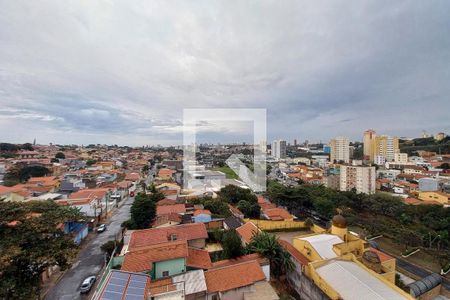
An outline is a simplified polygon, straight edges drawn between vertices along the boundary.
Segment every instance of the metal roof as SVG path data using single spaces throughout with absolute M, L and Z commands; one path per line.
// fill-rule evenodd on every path
M 332 249 L 335 244 L 343 243 L 343 240 L 339 237 L 335 235 L 325 234 L 320 234 L 316 235 L 298 238 L 298 239 L 308 241 L 311 245 L 318 253 L 322 259 L 329 259 L 337 257 L 336 253 Z
M 437 286 L 442 283 L 442 278 L 439 274 L 433 273 L 419 280 L 408 285 L 409 286 L 411 295 L 416 298 Z
M 205 278 L 203 270 L 193 270 L 195 271 L 190 271 L 180 275 L 174 276 L 173 277 L 173 282 L 176 283 L 184 282 L 185 295 L 188 295 L 206 291 L 207 289 Z
M 402 299 L 409 299 L 399 292 L 354 262 L 338 260 L 332 260 L 327 264 L 317 268 L 316 271 L 335 291 L 339 293 L 342 298 L 348 300 L 358 300 L 362 299 L 369 300 L 380 300 L 387 299 L 391 300 Z

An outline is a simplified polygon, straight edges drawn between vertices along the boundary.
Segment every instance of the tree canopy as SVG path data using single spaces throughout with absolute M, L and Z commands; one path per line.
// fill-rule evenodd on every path
M 156 202 L 162 199 L 164 199 L 164 195 L 158 192 L 150 194 L 142 193 L 137 194 L 133 203 L 130 210 L 131 214 L 131 219 L 125 222 L 125 226 L 131 229 L 142 229 L 149 228 L 152 222 L 156 215 Z
M 60 225 L 65 222 L 82 220 L 82 216 L 78 210 L 70 207 L 59 206 L 51 201 L 31 201 L 26 203 L 10 202 L 0 202 L 0 213 L 2 217 L 0 223 L 0 299 L 27 299 L 34 298 L 39 292 L 41 274 L 50 266 L 58 265 L 62 270 L 70 266 L 70 259 L 76 255 L 77 248 L 73 241 L 72 237 L 62 233 Z
M 436 237 L 434 248 L 450 250 L 450 243 L 448 237 L 450 230 L 450 210 L 438 205 L 407 205 L 398 198 L 384 193 L 378 193 L 370 195 L 364 194 L 358 194 L 354 191 L 341 192 L 319 185 L 302 184 L 294 187 L 286 187 L 276 182 L 270 181 L 268 188 L 268 194 L 272 201 L 279 205 L 288 207 L 291 211 L 300 213 L 305 209 L 315 211 L 324 217 L 328 218 L 332 216 L 338 207 L 342 210 L 349 223 L 367 230 L 369 234 L 382 234 L 408 246 L 421 246 L 430 248 L 428 241 Z

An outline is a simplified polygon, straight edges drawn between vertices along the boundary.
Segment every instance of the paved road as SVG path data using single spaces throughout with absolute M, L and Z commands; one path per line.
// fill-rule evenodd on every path
M 107 225 L 107 231 L 99 234 L 95 233 L 97 236 L 86 244 L 82 249 L 77 260 L 73 265 L 71 269 L 67 271 L 55 287 L 52 288 L 45 298 L 47 300 L 62 300 L 83 299 L 87 299 L 88 296 L 80 296 L 79 287 L 82 280 L 89 275 L 98 275 L 104 264 L 104 255 L 100 248 L 101 245 L 106 242 L 114 239 L 121 229 L 121 223 L 130 218 L 130 206 L 134 200 L 134 198 L 129 198 L 120 208 L 116 210 Z

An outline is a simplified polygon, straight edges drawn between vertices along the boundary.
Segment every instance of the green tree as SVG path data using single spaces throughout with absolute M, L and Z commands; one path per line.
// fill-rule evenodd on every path
M 110 257 L 116 248 L 116 241 L 114 240 L 110 240 L 103 244 L 102 243 L 101 250 L 104 252 Z
M 261 209 L 258 203 L 251 203 L 245 200 L 242 200 L 238 202 L 237 207 L 244 215 L 247 218 L 260 218 L 260 213 Z
M 236 230 L 232 229 L 231 230 L 225 231 L 222 238 L 223 253 L 223 257 L 224 259 L 228 259 L 238 257 L 244 254 L 244 248 L 243 248 L 241 239 Z
M 276 236 L 270 233 L 265 232 L 261 232 L 253 236 L 251 241 L 247 247 L 247 251 L 251 252 L 255 252 L 260 254 L 265 257 L 269 260 L 271 266 L 271 270 L 275 277 L 279 278 L 282 275 L 291 270 L 293 270 L 294 266 L 289 253 L 280 245 Z
M 135 200 L 132 205 L 130 210 L 131 214 L 131 219 L 122 224 L 130 229 L 142 229 L 149 228 L 151 223 L 156 215 L 156 202 L 162 199 L 164 199 L 164 195 L 160 193 L 156 193 L 149 195 L 144 193 L 140 193 L 136 195 Z
M 62 152 L 58 152 L 57 154 L 56 152 L 55 158 L 58 159 L 65 159 L 65 154 Z
M 257 198 L 252 192 L 250 189 L 246 189 L 233 185 L 228 185 L 221 189 L 219 193 L 219 197 L 225 200 L 230 203 L 235 204 L 236 204 L 241 200 L 245 200 L 251 203 L 257 203 Z
M 34 299 L 40 292 L 41 275 L 47 268 L 57 265 L 63 270 L 70 266 L 70 260 L 77 254 L 77 248 L 71 236 L 64 235 L 59 226 L 65 222 L 81 220 L 82 216 L 77 209 L 57 205 L 52 201 L 31 201 L 26 203 L 10 202 L 0 202 L 0 213 L 2 217 L 0 221 L 0 299 Z

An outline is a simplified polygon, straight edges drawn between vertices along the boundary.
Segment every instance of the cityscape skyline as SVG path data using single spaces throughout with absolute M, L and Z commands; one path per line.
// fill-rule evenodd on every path
M 123 4 L 115 3 L 88 4 L 74 3 L 67 5 L 51 1 L 46 5 L 30 2 L 11 1 L 1 3 L 0 32 L 0 127 L 14 129 L 1 131 L 0 137 L 2 141 L 21 142 L 36 139 L 45 143 L 80 144 L 100 143 L 128 145 L 157 144 L 181 144 L 182 112 L 184 108 L 267 108 L 268 141 L 280 138 L 325 141 L 342 134 L 353 140 L 360 139 L 362 130 L 373 128 L 388 135 L 415 136 L 423 130 L 449 132 L 448 111 L 449 78 L 450 36 L 445 32 L 450 23 L 446 13 L 450 8 L 449 2 L 431 3 L 416 1 L 404 3 L 348 2 L 344 5 L 290 2 L 280 6 L 275 3 L 239 4 L 240 15 L 235 14 L 235 4 L 227 3 L 215 4 L 193 3 L 174 6 L 165 2 Z M 230 142 L 220 125 L 218 130 L 209 133 L 204 140 Z M 227 131 L 234 140 L 245 140 L 246 134 L 232 129 Z M 29 18 L 22 18 L 23 11 L 36 11 Z M 422 115 L 425 110 L 430 118 L 410 118 Z

